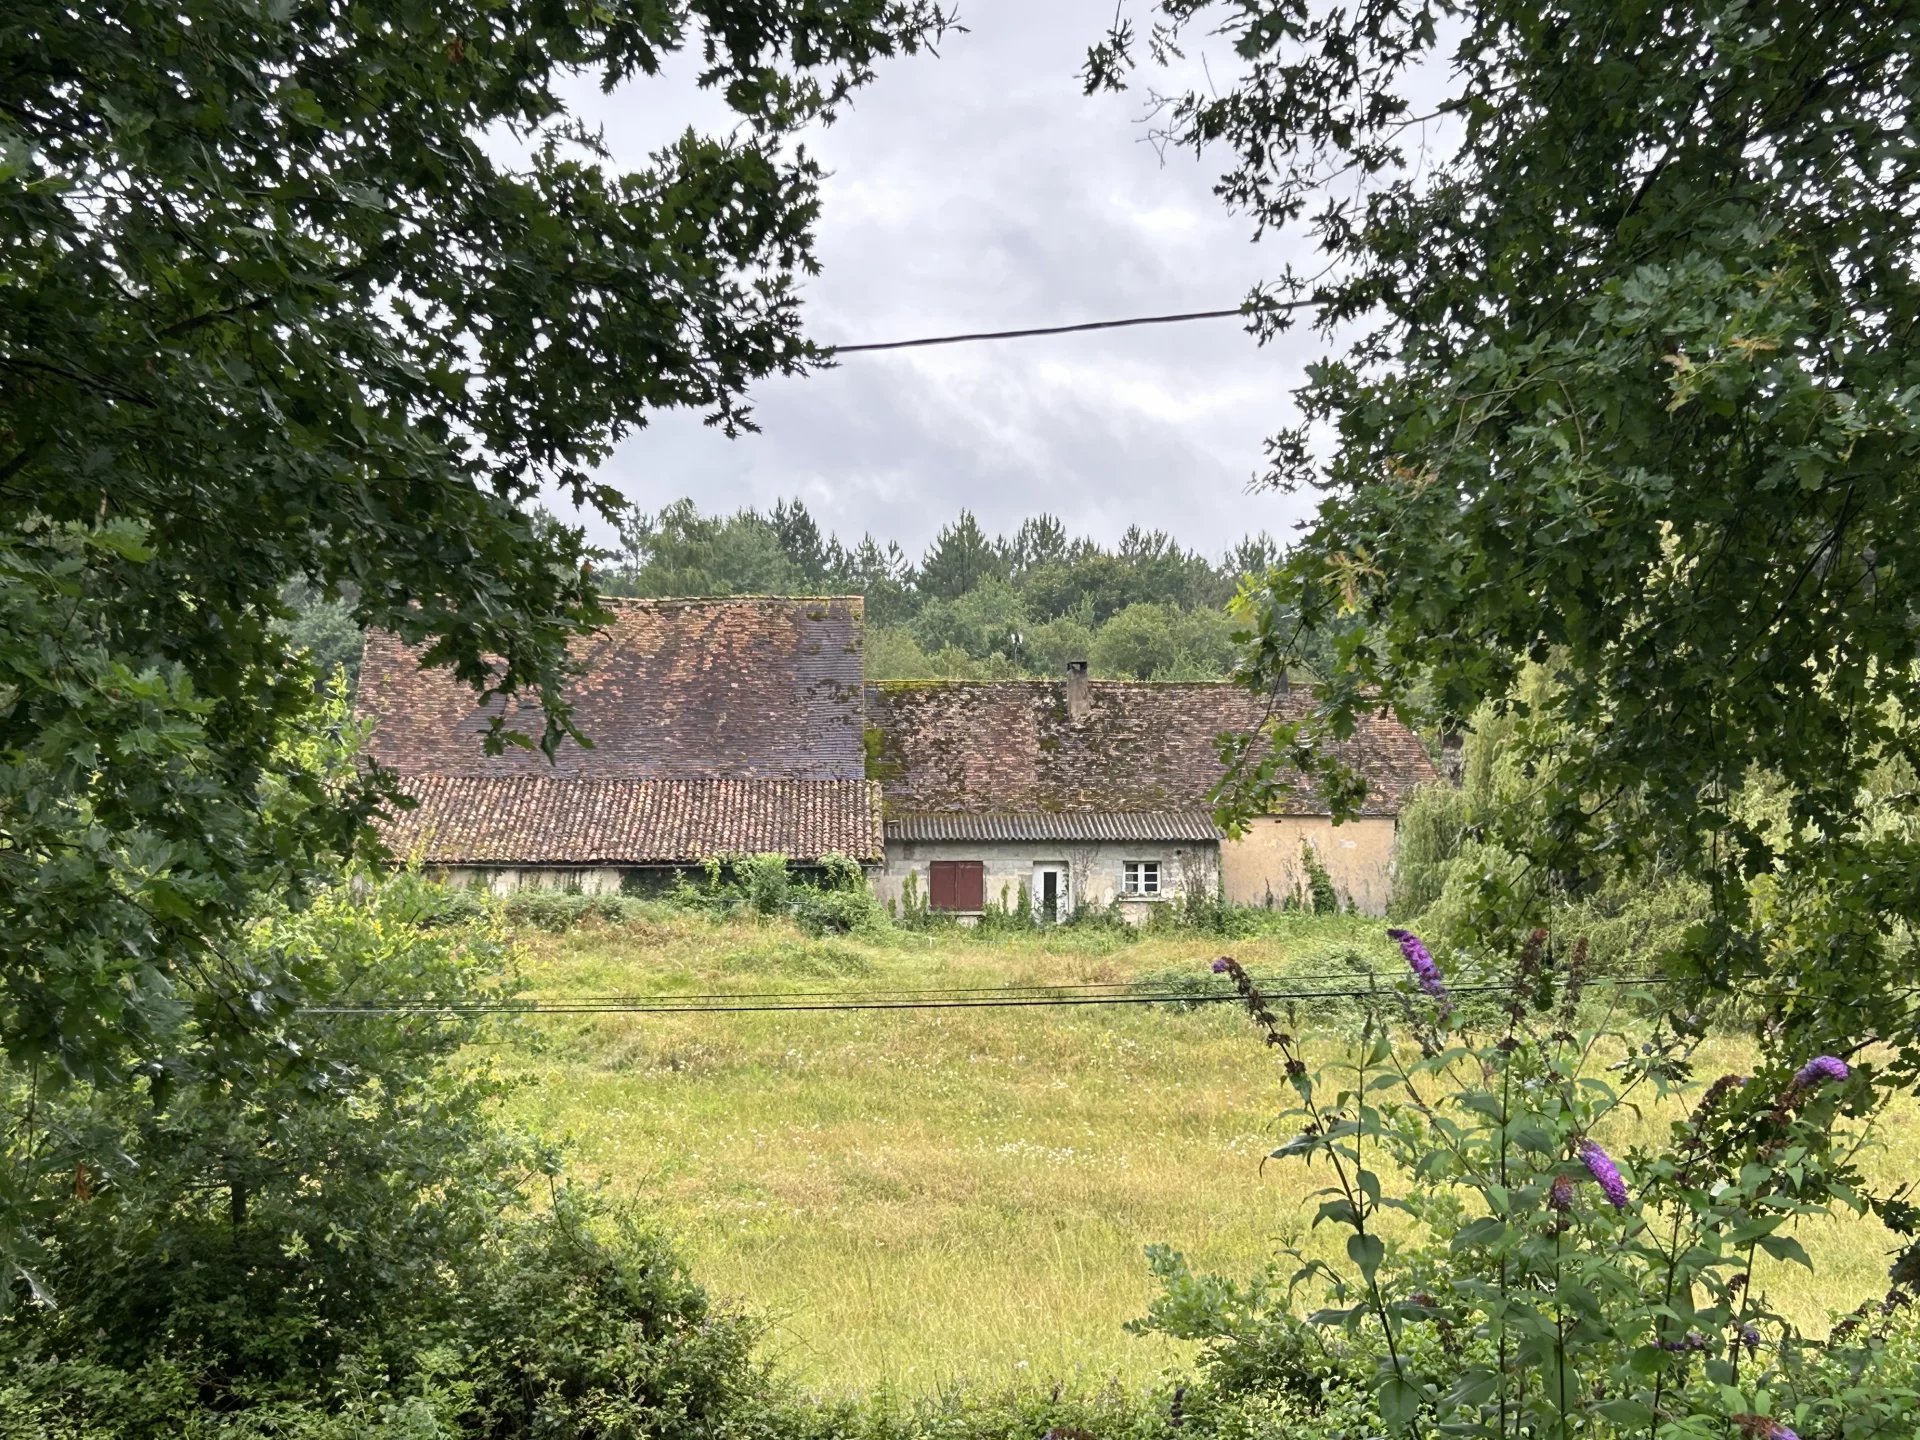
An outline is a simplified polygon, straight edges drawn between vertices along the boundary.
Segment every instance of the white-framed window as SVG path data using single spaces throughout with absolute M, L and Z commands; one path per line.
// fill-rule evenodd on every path
M 1123 861 L 1122 893 L 1131 896 L 1158 896 L 1161 892 L 1161 867 L 1159 861 L 1137 860 Z

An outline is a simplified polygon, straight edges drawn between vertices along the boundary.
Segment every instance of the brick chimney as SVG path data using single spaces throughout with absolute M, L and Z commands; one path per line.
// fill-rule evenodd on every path
M 1086 719 L 1090 711 L 1090 698 L 1088 672 L 1088 662 L 1084 660 L 1071 660 L 1066 665 L 1066 701 L 1070 720 L 1077 722 Z

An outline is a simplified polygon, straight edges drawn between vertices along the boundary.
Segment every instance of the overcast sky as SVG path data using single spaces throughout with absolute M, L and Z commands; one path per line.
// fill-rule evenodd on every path
M 1246 492 L 1265 437 L 1287 419 L 1300 364 L 1319 352 L 1310 333 L 1262 349 L 1230 318 L 1164 327 L 845 357 L 836 370 L 760 385 L 752 398 L 762 433 L 729 441 L 691 416 L 664 417 L 624 443 L 603 474 L 646 510 L 689 494 L 707 511 L 802 497 L 823 525 L 852 540 L 865 530 L 919 549 L 963 505 L 991 531 L 1009 531 L 1039 509 L 1057 513 L 1072 531 L 1111 541 L 1133 522 L 1164 530 L 1213 555 L 1249 530 L 1285 535 L 1306 510 L 1301 499 Z M 1075 72 L 1113 14 L 1112 0 L 969 0 L 940 55 L 890 63 L 838 123 L 807 139 L 828 170 L 817 248 L 824 272 L 806 287 L 808 332 L 819 341 L 849 343 L 1227 307 L 1281 266 L 1274 242 L 1254 246 L 1246 219 L 1230 215 L 1209 191 L 1217 166 L 1149 145 L 1140 95 L 1082 98 Z M 718 104 L 668 81 L 582 97 L 580 110 L 605 128 L 617 157 L 635 164 L 681 126 L 719 117 Z

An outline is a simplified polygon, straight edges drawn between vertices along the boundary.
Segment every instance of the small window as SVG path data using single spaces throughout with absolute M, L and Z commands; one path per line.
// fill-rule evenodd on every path
M 929 905 L 932 910 L 974 913 L 984 910 L 984 865 L 978 861 L 933 861 L 929 867 Z
M 1160 861 L 1124 861 L 1123 866 L 1122 889 L 1124 895 L 1135 896 L 1156 896 L 1161 893 L 1160 874 Z

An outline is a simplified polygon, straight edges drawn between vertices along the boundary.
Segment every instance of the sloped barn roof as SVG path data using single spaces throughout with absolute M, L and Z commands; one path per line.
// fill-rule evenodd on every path
M 519 776 L 422 776 L 406 779 L 404 787 L 419 807 L 399 814 L 385 828 L 384 838 L 397 857 L 440 866 L 695 864 L 721 855 L 778 853 L 807 864 L 833 852 L 874 864 L 885 854 L 878 785 L 860 780 L 590 780 Z
M 421 670 L 417 654 L 389 633 L 371 632 L 366 641 L 356 708 L 376 723 L 369 745 L 371 758 L 404 774 L 587 778 L 857 780 L 863 778 L 863 603 L 859 597 L 753 598 L 710 600 L 613 600 L 609 625 L 573 646 L 585 672 L 568 687 L 576 724 L 593 743 L 592 750 L 565 741 L 551 765 L 540 751 L 514 746 L 498 757 L 486 755 L 481 742 L 501 702 L 480 709 L 471 690 L 443 670 Z M 530 700 L 515 728 L 537 738 L 543 725 Z
M 882 782 L 890 832 L 905 839 L 905 830 L 937 815 L 1024 815 L 1081 812 L 1159 813 L 1205 811 L 1210 790 L 1224 775 L 1217 737 L 1255 731 L 1269 718 L 1266 701 L 1239 686 L 1221 683 L 1090 682 L 1085 716 L 1071 717 L 1063 682 L 880 682 L 867 686 L 868 773 Z M 1368 792 L 1361 814 L 1396 815 L 1413 789 L 1438 777 L 1418 737 L 1390 715 L 1368 716 L 1336 753 L 1367 780 Z M 1327 814 L 1328 807 L 1311 793 L 1297 793 L 1279 802 L 1280 814 Z

